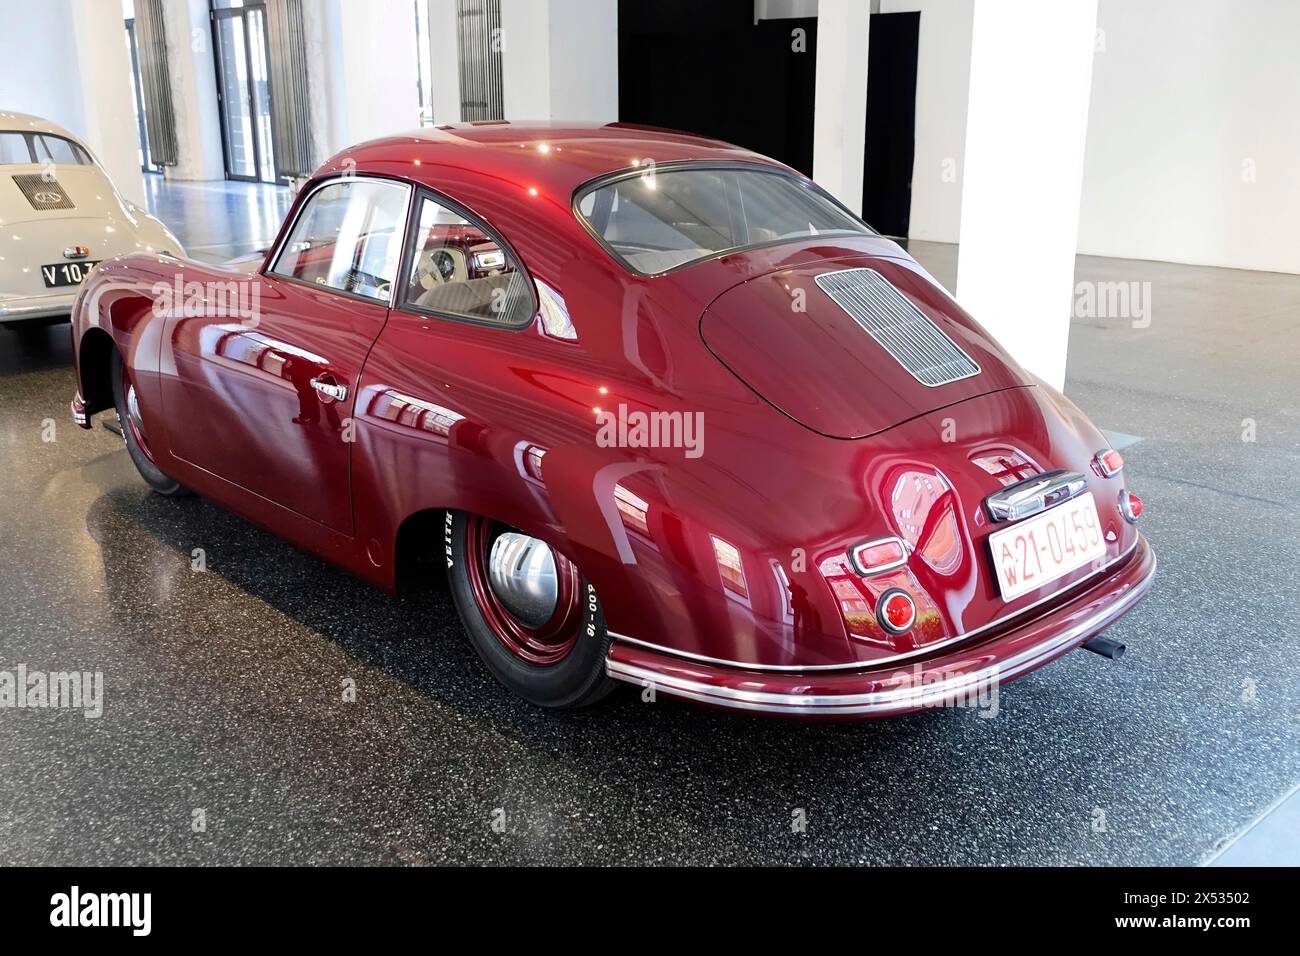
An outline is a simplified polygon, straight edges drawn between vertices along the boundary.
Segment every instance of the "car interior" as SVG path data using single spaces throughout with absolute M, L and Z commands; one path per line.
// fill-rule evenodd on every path
M 511 257 L 500 244 L 475 223 L 429 199 L 424 199 L 414 244 L 418 252 L 406 290 L 405 304 L 416 309 L 462 316 L 495 324 L 516 325 L 526 320 L 530 301 L 522 275 Z

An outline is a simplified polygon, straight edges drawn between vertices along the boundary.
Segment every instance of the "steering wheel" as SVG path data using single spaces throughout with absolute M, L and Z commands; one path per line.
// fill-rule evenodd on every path
M 457 261 L 454 255 L 446 249 L 434 249 L 423 253 L 421 257 L 417 271 L 419 284 L 427 290 L 454 280 L 457 269 Z

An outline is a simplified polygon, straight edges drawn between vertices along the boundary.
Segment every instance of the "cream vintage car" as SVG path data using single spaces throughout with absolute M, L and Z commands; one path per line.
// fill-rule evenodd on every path
M 107 258 L 138 251 L 185 255 L 181 244 L 162 222 L 123 198 L 88 148 L 67 130 L 39 117 L 0 110 L 0 324 L 11 326 L 34 320 L 57 320 L 68 317 L 80 286 L 93 267 Z

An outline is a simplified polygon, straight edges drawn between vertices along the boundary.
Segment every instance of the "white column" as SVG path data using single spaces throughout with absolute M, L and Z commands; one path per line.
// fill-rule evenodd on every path
M 617 0 L 501 0 L 504 110 L 506 119 L 564 120 L 610 122 L 618 119 Z
M 120 3 L 101 4 L 88 0 L 74 0 L 71 4 L 76 53 L 75 68 L 79 75 L 84 123 L 83 134 L 102 162 L 120 193 L 131 202 L 144 207 L 143 183 L 139 160 L 137 127 L 131 120 L 134 93 L 129 53 L 125 38 L 125 26 Z M 55 70 L 70 66 L 50 50 Z M 23 14 L 15 17 L 21 23 Z
M 1097 0 L 975 0 L 960 232 L 957 298 L 1026 368 L 1059 389 L 1064 385 L 1096 21 Z
M 814 117 L 814 179 L 853 211 L 861 213 L 864 169 L 870 3 L 865 0 L 820 0 L 818 8 L 817 53 Z
M 456 0 L 426 0 L 429 7 L 429 25 L 431 52 L 433 113 L 435 124 L 448 124 L 461 122 L 461 108 L 459 62 L 458 21 Z
M 214 53 L 208 3 L 204 0 L 166 0 L 163 11 L 167 56 L 177 140 L 177 164 L 164 170 L 166 178 L 186 180 L 219 180 L 224 178 L 224 169 Z M 114 6 L 90 0 L 82 0 L 89 6 Z
M 312 99 L 313 144 L 320 161 L 356 143 L 416 129 L 419 124 L 419 96 L 414 4 L 409 0 L 307 0 L 304 5 L 304 21 L 309 60 L 308 77 Z
M 419 124 L 418 66 L 416 49 L 414 4 L 410 0 L 340 0 L 342 22 L 341 41 L 347 111 L 346 141 L 340 147 L 417 128 Z

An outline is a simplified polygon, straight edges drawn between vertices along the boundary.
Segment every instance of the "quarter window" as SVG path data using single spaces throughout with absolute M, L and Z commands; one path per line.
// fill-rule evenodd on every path
M 272 274 L 386 302 L 390 300 L 392 286 L 396 278 L 410 187 L 385 180 L 356 178 L 321 186 L 307 199 L 271 270 Z
M 413 309 L 455 316 L 506 327 L 520 327 L 530 323 L 535 313 L 535 304 L 525 273 L 505 246 L 478 223 L 428 197 L 421 197 L 412 244 L 410 276 L 405 288 L 404 303 Z

